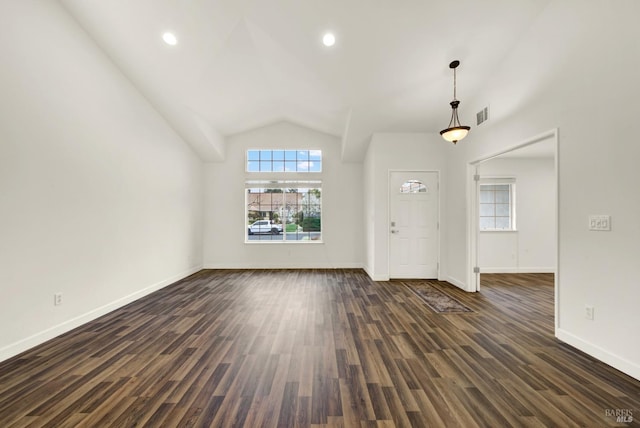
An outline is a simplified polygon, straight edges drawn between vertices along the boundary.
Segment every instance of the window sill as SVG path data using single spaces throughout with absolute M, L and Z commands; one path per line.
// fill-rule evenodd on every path
M 480 233 L 491 233 L 498 232 L 496 233 L 514 232 L 518 232 L 518 230 L 516 229 L 488 229 L 484 230 L 480 230 Z
M 282 245 L 290 244 L 295 245 L 309 245 L 324 244 L 324 241 L 320 240 L 286 240 L 288 241 L 280 240 L 245 240 L 243 244 L 252 245 L 261 245 L 265 244 Z

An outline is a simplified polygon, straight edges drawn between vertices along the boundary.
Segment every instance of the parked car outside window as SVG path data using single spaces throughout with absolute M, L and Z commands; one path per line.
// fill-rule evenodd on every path
M 283 229 L 282 224 L 275 223 L 269 220 L 257 220 L 252 225 L 248 226 L 248 235 L 259 234 L 265 234 L 267 233 L 276 235 L 282 233 Z

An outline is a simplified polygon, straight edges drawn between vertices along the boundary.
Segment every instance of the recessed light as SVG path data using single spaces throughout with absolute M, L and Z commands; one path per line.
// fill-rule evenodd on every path
M 328 47 L 333 46 L 335 43 L 335 38 L 334 34 L 330 33 L 326 33 L 323 37 L 323 44 Z
M 169 32 L 165 32 L 162 37 L 165 43 L 169 45 L 173 46 L 177 44 L 177 40 L 176 36 L 173 33 Z

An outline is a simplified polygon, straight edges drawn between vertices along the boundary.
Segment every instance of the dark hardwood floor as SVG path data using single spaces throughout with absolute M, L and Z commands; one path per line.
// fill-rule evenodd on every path
M 289 270 L 233 271 L 205 270 L 18 356 L 0 364 L 0 427 L 46 426 L 55 427 L 208 426 L 286 427 L 303 426 L 388 427 L 445 427 L 638 426 L 638 422 L 616 422 L 615 411 L 626 411 L 640 420 L 640 383 L 553 338 L 553 277 L 549 275 L 483 275 L 482 293 L 468 294 L 446 283 L 432 282 L 475 312 L 437 315 L 400 282 L 373 282 L 361 270 Z

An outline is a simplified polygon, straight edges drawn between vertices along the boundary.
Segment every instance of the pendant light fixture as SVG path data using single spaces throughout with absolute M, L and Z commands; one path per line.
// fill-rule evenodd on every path
M 449 68 L 453 69 L 454 77 L 454 84 L 453 101 L 449 102 L 452 108 L 452 115 L 447 129 L 440 131 L 441 136 L 446 140 L 450 142 L 456 143 L 467 135 L 470 129 L 470 126 L 461 126 L 459 121 L 457 109 L 460 103 L 456 98 L 456 68 L 460 65 L 460 61 L 456 60 L 450 63 Z

